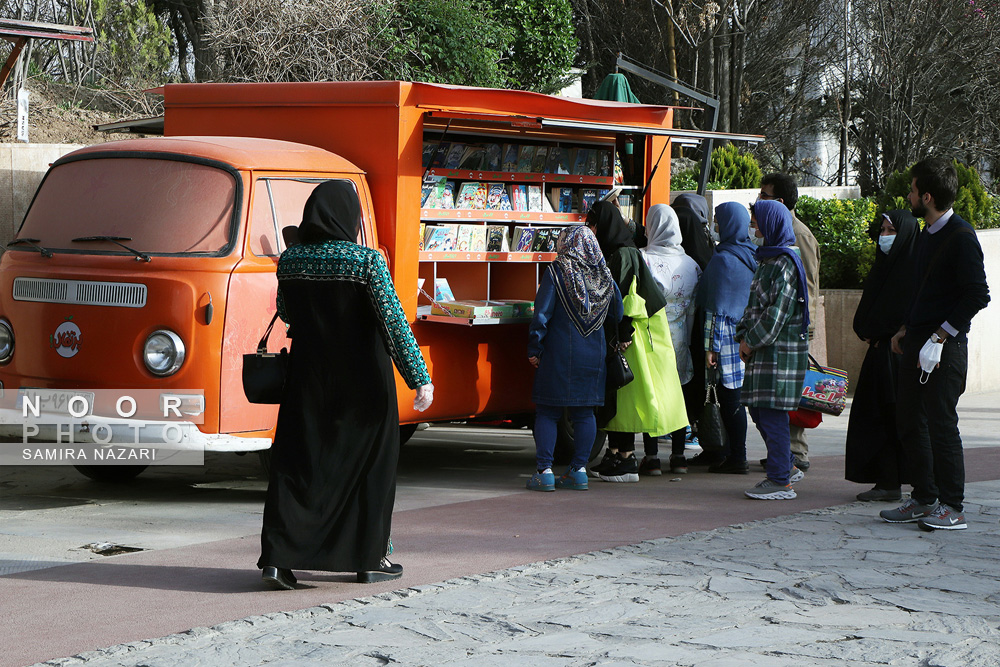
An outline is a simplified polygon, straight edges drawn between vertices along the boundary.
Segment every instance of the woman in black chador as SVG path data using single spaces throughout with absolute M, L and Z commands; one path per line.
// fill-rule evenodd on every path
M 901 484 L 907 481 L 906 463 L 895 425 L 896 375 L 900 357 L 891 351 L 890 339 L 898 331 L 911 303 L 915 284 L 914 253 L 919 232 L 918 222 L 909 211 L 895 210 L 881 216 L 872 223 L 869 234 L 877 244 L 874 263 L 865 281 L 863 294 L 854 318 L 854 332 L 869 345 L 857 382 L 851 409 L 846 442 L 845 476 L 848 481 L 875 484 L 874 488 L 858 494 L 857 499 L 865 501 L 893 501 L 901 499 Z
M 356 190 L 349 181 L 328 181 L 317 186 L 306 203 L 299 232 L 300 243 L 283 252 L 278 263 L 277 313 L 294 331 L 286 383 L 278 417 L 261 537 L 262 553 L 258 563 L 265 582 L 273 588 L 292 589 L 297 581 L 290 569 L 357 572 L 358 582 L 367 583 L 401 577 L 403 567 L 388 560 L 399 442 L 398 417 L 393 361 L 410 389 L 417 389 L 414 408 L 422 411 L 431 404 L 433 389 L 426 367 L 399 302 L 384 260 L 377 251 L 357 244 L 362 215 Z

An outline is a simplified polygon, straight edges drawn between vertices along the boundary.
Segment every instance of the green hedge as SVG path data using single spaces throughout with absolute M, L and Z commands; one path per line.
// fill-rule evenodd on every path
M 958 174 L 959 188 L 953 209 L 964 219 L 977 229 L 1000 228 L 1000 197 L 992 195 L 984 188 L 976 170 L 955 160 L 954 165 Z M 895 172 L 888 177 L 885 188 L 878 196 L 876 200 L 879 212 L 900 208 L 909 209 L 907 196 L 911 189 L 912 178 L 909 169 Z
M 873 263 L 876 244 L 868 237 L 868 230 L 877 213 L 877 204 L 870 198 L 845 200 L 831 199 L 822 200 L 802 195 L 798 200 L 795 211 L 797 216 L 811 229 L 820 247 L 820 289 L 860 289 Z

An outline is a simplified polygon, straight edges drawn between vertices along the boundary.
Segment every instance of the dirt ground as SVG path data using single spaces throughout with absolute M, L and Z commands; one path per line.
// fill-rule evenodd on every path
M 71 143 L 88 145 L 137 136 L 121 133 L 109 133 L 94 131 L 94 125 L 160 114 L 156 106 L 157 96 L 137 96 L 141 103 L 111 93 L 30 80 L 26 86 L 29 91 L 29 142 L 34 144 L 51 143 Z M 16 103 L 7 90 L 7 94 L 0 101 L 0 142 L 10 143 L 17 142 L 17 122 Z

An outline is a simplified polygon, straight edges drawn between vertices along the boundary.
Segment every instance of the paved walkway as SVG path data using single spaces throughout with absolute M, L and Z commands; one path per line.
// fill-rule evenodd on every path
M 964 397 L 960 410 L 966 445 L 968 531 L 924 533 L 912 525 L 888 525 L 876 519 L 878 510 L 892 505 L 849 502 L 862 487 L 843 481 L 841 420 L 816 433 L 813 464 L 795 501 L 749 501 L 738 491 L 758 478 L 693 473 L 675 480 L 667 475 L 632 485 L 595 484 L 589 493 L 538 494 L 511 489 L 502 495 L 398 511 L 393 525 L 406 573 L 402 581 L 361 587 L 344 576 L 300 573 L 300 590 L 263 592 L 251 568 L 257 553 L 257 535 L 0 576 L 0 621 L 6 629 L 0 665 L 20 665 L 56 655 L 79 654 L 38 664 L 100 666 L 405 664 L 410 665 L 696 665 L 700 666 L 901 665 L 972 667 L 1000 663 L 1000 446 L 1000 393 Z

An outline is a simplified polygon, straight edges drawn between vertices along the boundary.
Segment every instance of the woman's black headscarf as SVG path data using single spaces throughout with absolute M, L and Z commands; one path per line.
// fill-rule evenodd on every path
M 596 227 L 595 234 L 602 252 L 606 258 L 610 258 L 618 247 L 635 247 L 632 233 L 628 228 L 617 206 L 609 202 L 597 202 L 589 209 L 587 217 L 587 225 Z
M 907 210 L 894 210 L 884 214 L 889 219 L 897 233 L 888 255 L 877 248 L 874 263 L 864 283 L 863 294 L 854 318 L 853 328 L 856 334 L 863 339 L 884 339 L 896 333 L 901 325 L 911 302 L 914 288 L 914 272 L 915 250 L 919 233 L 919 221 Z M 883 219 L 880 214 L 869 227 L 869 235 L 877 244 Z
M 361 210 L 359 198 L 353 184 L 349 181 L 331 180 L 318 185 L 310 195 L 304 207 L 302 223 L 299 228 L 299 240 L 305 244 L 316 244 L 334 240 L 357 242 L 361 221 Z
M 681 245 L 687 255 L 694 259 L 703 272 L 714 253 L 714 245 L 708 233 L 707 224 L 708 206 L 705 197 L 695 194 L 685 193 L 677 196 L 671 205 L 678 216 L 683 240 Z

